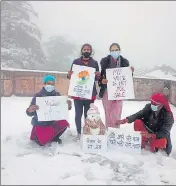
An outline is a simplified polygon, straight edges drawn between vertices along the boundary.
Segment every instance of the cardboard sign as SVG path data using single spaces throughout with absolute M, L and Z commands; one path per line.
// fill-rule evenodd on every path
M 49 96 L 47 97 L 36 97 L 36 105 L 40 106 L 39 107 L 39 110 L 37 110 L 38 121 L 50 121 L 63 120 L 67 120 L 69 116 L 67 100 L 68 97 L 66 96 Z
M 96 153 L 103 152 L 107 151 L 107 135 L 85 135 L 83 134 L 82 136 L 83 150 L 85 153 Z
M 132 131 L 129 132 L 123 129 L 113 128 L 108 128 L 108 149 L 112 149 L 118 151 L 118 152 L 122 152 L 132 154 L 141 154 L 141 136 L 140 132 L 136 132 Z
M 95 68 L 87 67 L 85 66 L 73 65 L 72 72 L 73 70 L 73 73 L 71 77 L 68 93 L 69 96 L 77 97 L 81 98 L 90 99 L 92 98 L 92 93 L 95 80 Z
M 107 86 L 108 96 L 108 100 L 118 100 L 129 99 L 133 99 L 135 98 L 134 93 L 133 81 L 132 72 L 130 67 L 122 67 L 124 68 L 120 68 L 106 69 L 106 76 L 108 81 Z

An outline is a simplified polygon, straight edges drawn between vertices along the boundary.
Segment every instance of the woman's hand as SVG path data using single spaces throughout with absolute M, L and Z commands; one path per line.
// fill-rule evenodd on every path
M 26 110 L 30 113 L 32 113 L 39 109 L 40 108 L 36 105 L 32 105 Z
M 108 80 L 106 79 L 102 79 L 102 84 L 107 84 L 108 82 Z
M 68 108 L 68 110 L 71 110 L 72 108 L 72 102 L 69 100 L 67 100 Z
M 116 125 L 119 126 L 120 124 L 124 124 L 128 123 L 128 119 L 127 118 L 120 120 L 116 121 Z
M 132 73 L 134 72 L 134 67 L 131 67 Z
M 68 71 L 67 77 L 70 78 L 71 78 L 71 77 L 73 73 L 73 71 Z
M 95 74 L 96 77 L 100 77 L 101 73 L 98 71 L 96 71 Z

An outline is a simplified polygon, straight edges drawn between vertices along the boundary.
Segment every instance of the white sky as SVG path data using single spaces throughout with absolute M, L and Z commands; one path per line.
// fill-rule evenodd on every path
M 122 55 L 130 61 L 131 65 L 135 66 L 135 68 L 148 67 L 156 65 L 165 64 L 172 66 L 176 69 L 176 2 L 172 1 L 151 2 L 147 1 L 140 2 L 130 1 L 73 1 L 44 1 L 32 2 L 31 0 L 32 5 L 39 14 L 39 23 L 43 36 L 44 40 L 50 36 L 57 35 L 63 35 L 80 46 L 86 42 L 91 43 L 95 51 L 95 58 L 99 60 L 109 53 L 109 45 L 113 42 L 118 42 L 122 49 Z

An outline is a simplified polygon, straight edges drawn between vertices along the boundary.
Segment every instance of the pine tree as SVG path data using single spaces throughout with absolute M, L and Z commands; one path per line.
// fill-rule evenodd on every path
M 43 50 L 41 46 L 41 33 L 38 27 L 34 21 L 37 20 L 38 16 L 29 2 L 23 1 L 2 1 L 1 4 L 1 66 L 4 67 L 27 69 L 34 69 L 39 64 L 44 64 L 46 60 Z
M 49 70 L 55 70 L 65 72 L 69 71 L 76 54 L 77 47 L 76 45 L 72 43 L 67 41 L 63 36 L 54 36 L 49 38 L 48 42 L 45 43 L 44 46 L 45 51 L 47 58 L 48 63 L 46 64 L 45 68 L 47 68 Z

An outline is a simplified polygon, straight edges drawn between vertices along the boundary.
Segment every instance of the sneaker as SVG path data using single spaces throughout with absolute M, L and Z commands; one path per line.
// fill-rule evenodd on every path
M 75 142 L 80 141 L 81 137 L 81 134 L 78 134 L 74 140 Z

